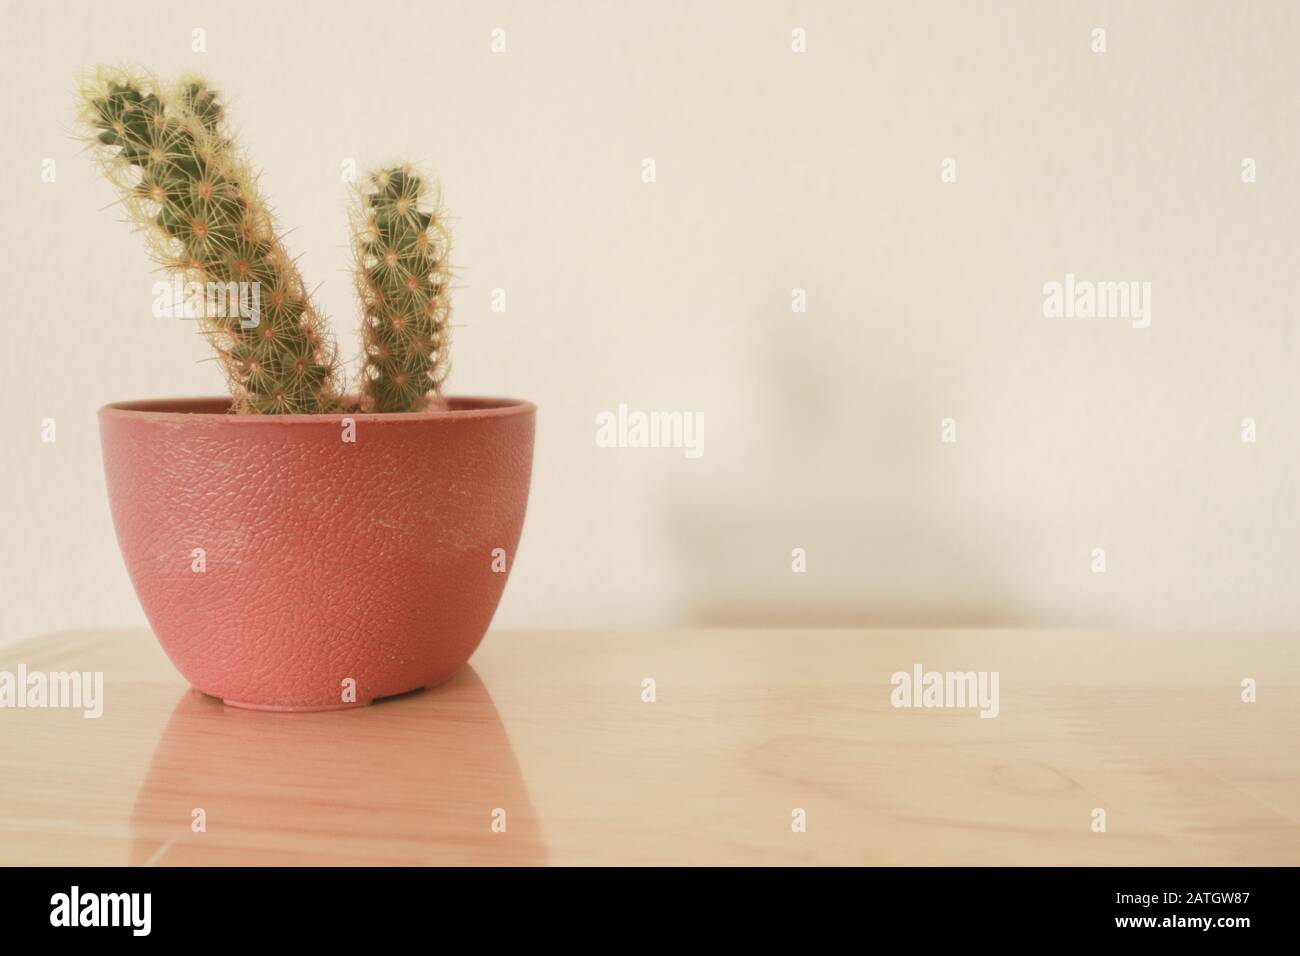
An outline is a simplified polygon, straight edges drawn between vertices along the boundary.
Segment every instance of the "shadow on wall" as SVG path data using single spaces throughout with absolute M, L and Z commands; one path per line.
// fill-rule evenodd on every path
M 765 383 L 789 382 L 792 369 L 822 369 L 825 375 L 801 379 L 795 392 L 765 386 L 744 416 L 750 427 L 743 443 L 727 443 L 721 434 L 746 430 L 733 421 L 712 429 L 709 448 L 728 459 L 718 478 L 694 484 L 686 494 L 679 483 L 665 515 L 665 527 L 680 575 L 681 613 L 686 623 L 703 626 L 1003 626 L 1031 623 L 1030 610 L 1016 603 L 1014 583 L 1002 574 L 1008 558 L 1022 550 L 1014 539 L 1015 521 L 999 521 L 973 493 L 963 472 L 962 445 L 940 443 L 940 417 L 926 415 L 885 369 L 866 368 L 856 343 L 822 341 L 786 336 L 756 364 Z M 806 571 L 795 572 L 796 547 L 805 551 Z M 861 400 L 850 404 L 831 396 L 857 394 Z M 935 368 L 934 376 L 951 379 L 954 370 Z M 1000 554 L 1000 565 L 989 561 L 990 551 Z

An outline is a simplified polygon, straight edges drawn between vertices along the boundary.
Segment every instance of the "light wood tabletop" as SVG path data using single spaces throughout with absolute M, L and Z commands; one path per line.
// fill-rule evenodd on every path
M 446 685 L 353 710 L 296 715 L 236 710 L 190 690 L 147 631 L 68 632 L 0 648 L 0 670 L 104 672 L 103 714 L 95 720 L 74 709 L 0 708 L 0 863 L 9 864 L 1153 864 L 1300 864 L 1300 648 L 1296 636 L 1015 630 L 708 630 L 621 632 L 492 632 L 466 670 Z M 977 708 L 901 706 L 895 673 L 911 674 L 921 671 L 997 674 L 997 716 L 984 719 Z

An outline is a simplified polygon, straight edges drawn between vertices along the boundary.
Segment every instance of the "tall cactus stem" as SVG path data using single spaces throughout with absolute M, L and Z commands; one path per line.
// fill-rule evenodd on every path
M 217 353 L 233 397 L 233 410 L 242 413 L 322 413 L 340 408 L 337 361 L 324 322 L 311 303 L 297 268 L 277 234 L 273 216 L 257 189 L 256 178 L 227 129 L 221 100 L 202 80 L 191 78 L 166 91 L 150 78 L 119 71 L 101 70 L 83 85 L 81 118 L 103 170 L 119 191 L 131 219 L 145 233 L 156 260 L 186 281 L 232 290 L 256 288 L 256 313 L 235 309 L 205 310 L 199 321 Z

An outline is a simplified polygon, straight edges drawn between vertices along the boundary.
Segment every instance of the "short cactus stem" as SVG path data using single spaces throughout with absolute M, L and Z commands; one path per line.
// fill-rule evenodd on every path
M 423 410 L 439 391 L 446 373 L 450 315 L 448 254 L 450 245 L 436 193 L 410 166 L 387 166 L 368 176 L 368 185 L 361 190 L 354 211 L 354 245 L 357 287 L 363 310 L 364 367 L 361 375 L 366 410 L 377 412 L 403 412 Z

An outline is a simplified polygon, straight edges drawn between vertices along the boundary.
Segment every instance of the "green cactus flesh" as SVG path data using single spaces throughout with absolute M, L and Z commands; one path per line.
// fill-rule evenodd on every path
M 377 412 L 404 412 L 425 409 L 445 378 L 450 314 L 447 258 L 449 239 L 437 203 L 424 181 L 407 166 L 383 167 L 369 177 L 370 189 L 359 196 L 354 238 L 358 292 L 362 302 L 365 355 L 362 383 L 368 409 Z
M 201 321 L 228 378 L 237 413 L 320 413 L 339 408 L 336 362 L 321 319 L 312 306 L 297 269 L 276 235 L 272 216 L 256 190 L 254 174 L 241 162 L 234 142 L 220 133 L 223 111 L 217 96 L 200 82 L 187 82 L 170 94 L 130 77 L 100 77 L 85 91 L 86 121 L 93 131 L 103 167 L 123 195 L 125 207 L 149 235 L 155 253 L 163 265 L 189 280 L 204 283 L 256 283 L 261 307 L 252 320 L 233 309 L 226 315 L 203 315 Z

